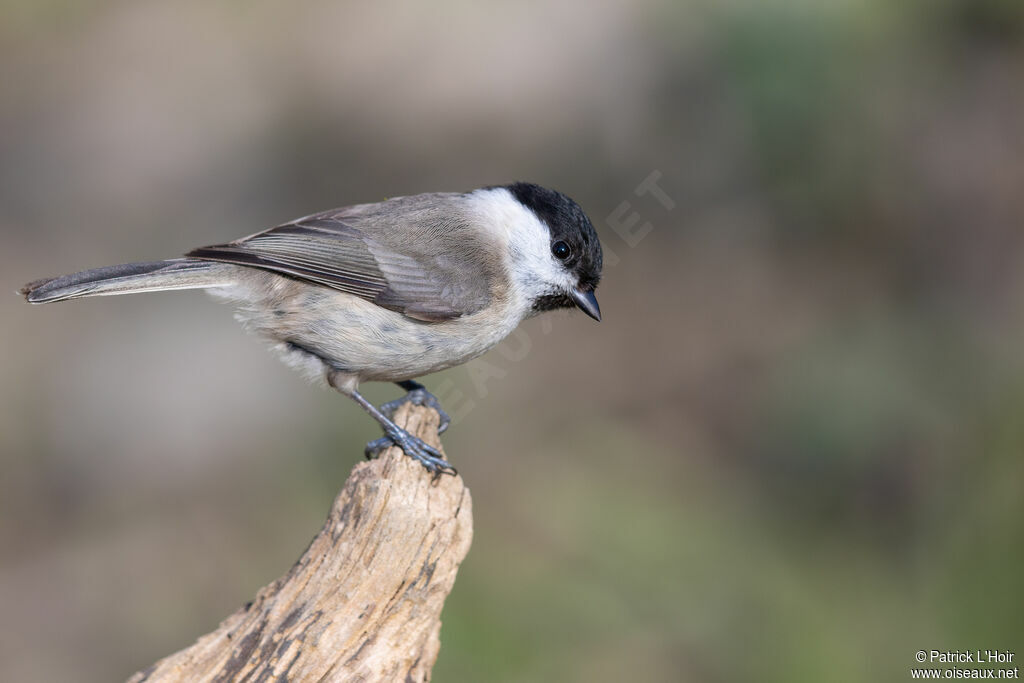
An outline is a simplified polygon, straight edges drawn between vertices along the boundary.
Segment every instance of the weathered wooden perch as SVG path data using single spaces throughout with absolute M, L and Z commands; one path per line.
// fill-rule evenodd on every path
M 325 525 L 302 556 L 286 575 L 260 590 L 253 601 L 223 621 L 217 630 L 200 638 L 195 644 L 163 659 L 132 677 L 129 682 L 204 681 L 427 681 L 440 649 L 440 613 L 472 540 L 471 497 L 461 478 L 443 475 L 435 480 L 425 469 L 393 447 L 377 459 L 357 465 L 333 505 Z M 394 421 L 438 448 L 438 415 L 432 410 L 406 404 L 398 410 Z

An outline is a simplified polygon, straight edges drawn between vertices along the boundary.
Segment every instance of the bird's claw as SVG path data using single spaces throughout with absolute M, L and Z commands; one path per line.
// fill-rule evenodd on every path
M 430 472 L 436 476 L 443 474 L 457 475 L 456 469 L 449 464 L 439 450 L 427 444 L 421 439 L 404 430 L 399 429 L 394 432 L 368 443 L 365 450 L 366 458 L 372 459 L 391 446 L 397 446 L 402 449 L 405 454 L 417 461 Z

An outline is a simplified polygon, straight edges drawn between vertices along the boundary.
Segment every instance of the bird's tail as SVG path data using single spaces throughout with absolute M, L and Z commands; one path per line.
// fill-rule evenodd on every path
M 204 288 L 231 285 L 235 280 L 235 267 L 225 264 L 186 258 L 153 262 L 124 264 L 99 268 L 53 278 L 41 279 L 25 285 L 18 291 L 31 303 L 45 303 L 83 297 L 114 295 L 151 291 Z

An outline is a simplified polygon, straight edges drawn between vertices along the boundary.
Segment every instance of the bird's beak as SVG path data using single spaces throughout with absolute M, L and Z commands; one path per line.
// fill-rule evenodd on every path
M 578 308 L 597 321 L 601 322 L 601 313 L 597 299 L 592 291 L 582 291 L 577 289 L 570 292 L 571 297 Z

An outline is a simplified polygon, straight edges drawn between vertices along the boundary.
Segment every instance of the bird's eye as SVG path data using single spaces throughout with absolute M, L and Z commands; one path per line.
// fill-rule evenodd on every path
M 563 241 L 558 241 L 552 244 L 552 254 L 560 260 L 564 260 L 570 256 L 571 250 L 568 244 Z

